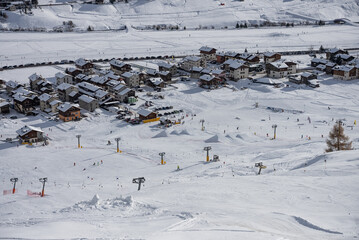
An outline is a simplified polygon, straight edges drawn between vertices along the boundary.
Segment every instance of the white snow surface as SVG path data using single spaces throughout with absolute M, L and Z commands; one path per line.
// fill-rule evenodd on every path
M 17 115 L 18 119 L 1 118 L 0 123 L 1 139 L 17 136 L 15 131 L 26 125 L 40 127 L 50 139 L 48 146 L 35 145 L 31 146 L 5 142 L 0 142 L 0 190 L 8 190 L 12 188 L 10 177 L 18 177 L 17 193 L 0 196 L 0 237 L 6 239 L 95 239 L 270 239 L 358 239 L 359 199 L 358 175 L 359 157 L 359 127 L 353 123 L 359 120 L 358 100 L 359 80 L 346 82 L 334 80 L 326 75 L 319 77 L 320 88 L 314 89 L 289 83 L 290 87 L 280 88 L 256 84 L 248 85 L 248 81 L 230 82 L 230 87 L 209 91 L 199 88 L 195 82 L 180 82 L 175 84 L 178 89 L 170 88 L 163 90 L 164 99 L 154 99 L 139 92 L 141 98 L 152 101 L 158 106 L 172 105 L 176 109 L 183 109 L 184 123 L 166 130 L 166 137 L 153 138 L 156 134 L 165 132 L 156 122 L 131 126 L 117 119 L 114 114 L 98 109 L 99 115 L 86 113 L 90 116 L 78 122 L 63 123 L 49 120 L 40 115 L 34 117 L 20 115 L 11 110 L 11 115 Z M 345 122 L 345 132 L 353 142 L 354 150 L 324 154 L 326 136 L 338 118 Z M 45 197 L 27 196 L 25 191 L 41 192 L 40 177 L 49 177 L 45 189 Z M 206 162 L 205 146 L 211 146 L 210 159 L 214 154 L 220 157 L 220 162 Z M 121 137 L 120 146 L 121 153 L 116 153 L 116 145 L 107 145 L 108 140 L 114 141 L 115 137 Z M 146 180 L 139 191 L 131 179 L 144 176 Z M 253 166 L 257 161 L 268 167 L 257 176 L 258 169 Z M 160 165 L 160 152 L 165 152 L 166 165 Z M 277 124 L 277 138 L 273 140 L 272 124 Z M 76 134 L 81 134 L 81 149 L 77 148 Z M 219 141 L 204 142 L 216 135 Z M 201 119 L 205 120 L 205 130 L 201 130 Z M 268 107 L 281 109 L 284 111 L 271 111 Z M 232 91 L 244 87 L 249 89 Z
M 76 25 L 75 29 L 86 30 L 90 25 L 96 30 L 103 30 L 118 29 L 124 25 L 139 27 L 140 26 L 160 24 L 168 24 L 177 25 L 180 27 L 195 28 L 200 26 L 215 27 L 233 26 L 238 22 L 245 22 L 256 23 L 265 21 L 288 22 L 297 22 L 327 20 L 332 20 L 338 18 L 345 18 L 354 21 L 358 21 L 359 6 L 357 0 L 313 0 L 309 1 L 297 0 L 245 0 L 245 2 L 225 0 L 218 1 L 210 0 L 154 0 L 150 1 L 146 0 L 130 0 L 128 4 L 123 2 L 112 4 L 107 3 L 103 5 L 87 4 L 78 3 L 59 0 L 56 2 L 45 0 L 40 0 L 38 3 L 47 5 L 32 9 L 32 15 L 28 15 L 18 12 L 7 12 L 8 17 L 6 21 L 0 23 L 0 26 L 7 28 L 39 28 L 52 29 L 57 26 L 61 26 L 63 22 L 71 20 Z

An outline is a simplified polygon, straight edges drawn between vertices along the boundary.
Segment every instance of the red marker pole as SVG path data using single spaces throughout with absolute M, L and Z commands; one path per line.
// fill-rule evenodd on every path
M 12 194 L 15 194 L 16 187 L 15 189 L 16 186 L 16 182 L 18 181 L 18 178 L 11 178 L 10 181 L 14 183 L 13 187 Z
M 47 182 L 47 178 L 40 178 L 39 181 L 43 183 L 43 189 L 42 187 L 41 197 L 44 197 L 44 193 L 45 183 Z

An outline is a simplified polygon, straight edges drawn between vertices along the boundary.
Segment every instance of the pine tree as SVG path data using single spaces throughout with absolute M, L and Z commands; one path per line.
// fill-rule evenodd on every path
M 349 137 L 344 134 L 344 129 L 341 124 L 342 124 L 341 121 L 338 121 L 336 125 L 333 126 L 333 128 L 329 134 L 329 137 L 326 142 L 328 147 L 326 150 L 326 152 L 330 152 L 344 150 L 352 150 L 352 142 L 349 142 Z

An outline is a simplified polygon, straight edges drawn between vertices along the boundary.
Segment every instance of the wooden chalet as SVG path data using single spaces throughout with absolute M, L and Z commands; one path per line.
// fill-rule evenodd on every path
M 205 46 L 203 46 L 199 49 L 201 57 L 201 58 L 205 59 L 207 61 L 211 61 L 216 60 L 216 49 L 214 48 L 209 47 Z
M 122 74 L 126 72 L 130 72 L 132 69 L 131 65 L 123 62 L 119 60 L 115 59 L 113 59 L 109 62 L 110 64 L 111 70 L 117 74 L 121 75 Z
M 265 52 L 264 54 L 263 52 L 264 62 L 264 63 L 268 63 L 277 61 L 277 60 L 281 59 L 281 55 L 279 53 L 271 52 Z
M 67 102 L 63 104 L 57 107 L 57 108 L 59 112 L 59 118 L 65 122 L 77 120 L 81 120 L 80 109 L 77 105 L 75 105 Z
M 38 128 L 31 126 L 25 126 L 15 132 L 18 134 L 18 138 L 20 139 L 21 143 L 34 143 L 41 142 L 45 140 L 44 135 L 43 136 L 44 132 L 39 128 Z
M 137 112 L 139 116 L 139 119 L 143 121 L 144 120 L 154 119 L 157 118 L 157 113 L 151 111 L 147 109 L 142 109 Z

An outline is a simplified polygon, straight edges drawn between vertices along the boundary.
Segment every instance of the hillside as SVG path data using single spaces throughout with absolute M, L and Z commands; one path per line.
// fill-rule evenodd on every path
M 155 107 L 170 106 L 184 111 L 175 117 L 182 118 L 183 123 L 166 129 L 160 128 L 157 123 L 131 125 L 116 119 L 114 114 L 101 110 L 96 113 L 85 113 L 88 117 L 78 122 L 67 123 L 52 121 L 41 115 L 34 117 L 19 115 L 13 109 L 11 115 L 17 115 L 18 119 L 3 118 L 0 122 L 2 139 L 16 136 L 15 131 L 25 125 L 40 127 L 51 140 L 48 146 L 35 145 L 31 146 L 0 142 L 0 160 L 1 190 L 9 190 L 12 186 L 9 178 L 19 177 L 16 194 L 0 196 L 0 230 L 2 238 L 60 239 L 64 238 L 169 239 L 288 239 L 292 240 L 311 239 L 358 239 L 359 196 L 358 181 L 358 169 L 359 127 L 353 124 L 358 118 L 358 80 L 343 82 L 321 74 L 319 81 L 322 86 L 317 89 L 289 84 L 288 87 L 279 88 L 251 83 L 245 80 L 229 83 L 229 87 L 210 91 L 199 88 L 194 81 L 176 83 L 162 92 L 164 99 L 157 99 L 139 92 L 140 103 L 130 107 L 135 109 L 146 100 L 154 101 Z M 350 137 L 356 150 L 324 154 L 325 140 L 336 119 L 343 119 L 346 134 Z M 45 188 L 46 197 L 26 196 L 27 191 L 40 192 L 42 185 L 37 179 L 48 176 L 48 182 Z M 221 161 L 207 163 L 204 147 L 211 146 L 210 159 L 216 153 Z M 131 180 L 137 177 L 144 177 L 146 181 L 140 192 Z M 259 176 L 254 165 L 261 161 L 266 167 Z M 160 165 L 159 152 L 165 152 L 166 165 Z M 116 153 L 114 140 L 120 136 L 120 153 Z M 272 124 L 277 124 L 277 138 L 273 140 Z M 76 134 L 81 134 L 81 149 L 77 148 Z M 201 119 L 205 120 L 205 130 L 201 131 Z M 272 111 L 274 107 L 284 111 Z
M 142 27 L 163 24 L 177 26 L 182 30 L 185 26 L 187 29 L 202 28 L 222 28 L 226 27 L 231 28 L 235 26 L 237 22 L 252 24 L 258 24 L 266 21 L 277 22 L 290 22 L 297 23 L 309 21 L 313 22 L 321 20 L 332 20 L 338 18 L 346 18 L 352 21 L 359 21 L 359 6 L 357 0 L 347 0 L 343 1 L 329 0 L 314 0 L 310 1 L 296 0 L 247 0 L 243 2 L 224 0 L 220 1 L 206 0 L 186 1 L 188 0 L 175 0 L 171 1 L 161 0 L 134 0 L 127 3 L 122 2 L 113 4 L 107 3 L 101 5 L 73 3 L 68 4 L 64 1 L 54 3 L 44 0 L 39 2 L 41 7 L 32 10 L 32 15 L 28 15 L 22 14 L 18 11 L 12 12 L 7 12 L 8 17 L 6 21 L 0 22 L 0 27 L 10 29 L 23 28 L 27 29 L 42 28 L 49 30 L 62 25 L 64 21 L 72 21 L 76 26 L 74 30 L 85 30 L 90 26 L 96 30 L 120 29 L 124 26 Z

